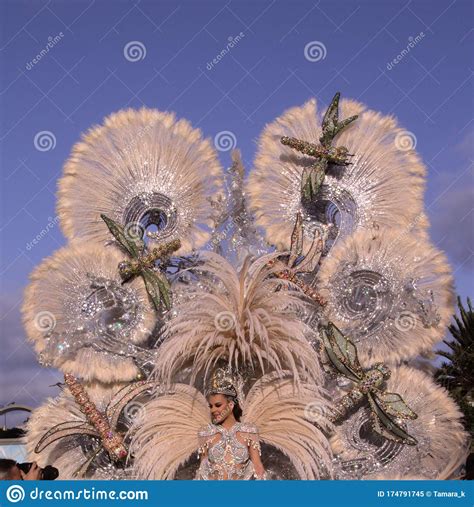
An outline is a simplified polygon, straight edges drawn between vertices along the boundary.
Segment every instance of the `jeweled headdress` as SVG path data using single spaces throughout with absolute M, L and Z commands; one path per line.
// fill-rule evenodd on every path
M 240 375 L 228 368 L 217 368 L 213 373 L 207 386 L 205 392 L 205 396 L 207 397 L 212 394 L 221 394 L 234 397 L 237 401 L 241 401 L 241 388 L 242 380 Z

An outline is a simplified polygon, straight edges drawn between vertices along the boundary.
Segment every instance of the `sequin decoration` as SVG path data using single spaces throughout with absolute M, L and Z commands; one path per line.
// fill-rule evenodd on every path
M 411 237 L 403 228 L 381 232 L 361 231 L 336 246 L 323 262 L 316 280 L 316 285 L 327 302 L 325 309 L 327 318 L 356 344 L 362 363 L 391 362 L 413 357 L 430 348 L 442 338 L 453 311 L 454 301 L 451 272 L 443 253 L 421 238 Z
M 468 436 L 462 428 L 460 411 L 444 389 L 436 385 L 431 378 L 422 372 L 405 366 L 393 369 L 391 378 L 387 382 L 387 390 L 399 392 L 403 398 L 418 415 L 417 419 L 399 422 L 417 440 L 417 444 L 411 446 L 385 439 L 373 431 L 368 409 L 362 407 L 335 428 L 335 432 L 330 441 L 336 457 L 334 464 L 336 479 L 401 479 L 413 476 L 429 480 L 448 479 L 450 475 L 465 459 Z
M 208 241 L 217 216 L 213 203 L 223 199 L 222 186 L 222 170 L 215 151 L 208 140 L 203 140 L 199 130 L 195 129 L 185 120 L 176 120 L 173 114 L 144 108 L 137 111 L 131 109 L 120 111 L 106 118 L 103 126 L 91 129 L 80 143 L 75 145 L 71 155 L 64 168 L 64 175 L 59 182 L 58 216 L 65 235 L 68 239 L 79 238 L 103 244 L 115 240 L 98 218 L 103 213 L 122 226 L 133 235 L 138 235 L 154 245 L 178 239 L 182 240 L 181 253 L 187 253 Z
M 50 365 L 88 380 L 96 379 L 105 382 L 135 379 L 139 371 L 132 358 L 123 356 L 129 355 L 129 346 L 138 346 L 146 341 L 156 322 L 154 310 L 142 281 L 138 278 L 123 285 L 117 267 L 124 255 L 112 247 L 105 248 L 99 245 L 74 243 L 59 250 L 35 269 L 31 276 L 31 282 L 27 288 L 23 308 L 23 318 L 28 337 L 32 341 L 43 364 Z

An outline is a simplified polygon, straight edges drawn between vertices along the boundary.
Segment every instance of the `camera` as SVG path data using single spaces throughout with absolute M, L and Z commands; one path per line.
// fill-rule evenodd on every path
M 40 472 L 39 479 L 42 480 L 54 480 L 58 477 L 59 473 L 58 469 L 50 465 L 48 465 L 43 468 L 40 468 Z M 25 462 L 23 463 L 17 463 L 17 467 L 26 474 L 28 473 L 32 465 L 32 462 Z

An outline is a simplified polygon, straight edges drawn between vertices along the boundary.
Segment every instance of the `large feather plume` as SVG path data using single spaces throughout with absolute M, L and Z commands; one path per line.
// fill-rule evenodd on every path
M 410 133 L 399 128 L 395 119 L 367 109 L 363 104 L 350 100 L 341 100 L 339 118 L 345 118 L 358 114 L 359 118 L 341 131 L 334 141 L 333 146 L 345 146 L 353 156 L 349 166 L 329 169 L 319 199 L 326 210 L 320 211 L 304 209 L 301 203 L 301 179 L 304 166 L 312 163 L 313 159 L 297 155 L 291 148 L 280 143 L 281 136 L 288 136 L 318 144 L 321 133 L 321 120 L 316 113 L 316 102 L 313 98 L 300 107 L 291 108 L 266 127 L 261 136 L 253 170 L 248 179 L 247 190 L 251 210 L 255 212 L 256 223 L 264 228 L 268 242 L 280 249 L 288 249 L 296 214 L 300 211 L 306 219 L 307 249 L 311 243 L 313 224 L 325 214 L 324 219 L 336 225 L 333 230 L 339 240 L 362 228 L 372 227 L 374 222 L 381 227 L 407 226 L 422 225 L 423 197 L 425 168 L 410 144 Z
M 202 139 L 200 131 L 192 128 L 186 120 L 176 120 L 174 114 L 143 108 L 139 110 L 122 110 L 107 117 L 102 126 L 92 128 L 74 147 L 70 158 L 64 166 L 64 175 L 59 183 L 58 213 L 65 236 L 69 239 L 78 237 L 103 243 L 114 239 L 100 218 L 100 214 L 104 214 L 135 233 L 152 225 L 158 226 L 158 234 L 151 241 L 161 242 L 179 239 L 182 243 L 180 254 L 202 246 L 210 237 L 208 228 L 213 226 L 215 210 L 211 204 L 211 199 L 220 200 L 222 189 L 222 170 L 215 151 L 207 140 Z
M 115 248 L 80 242 L 74 242 L 57 251 L 38 266 L 30 276 L 31 281 L 25 291 L 22 311 L 24 325 L 29 339 L 45 363 L 88 380 L 110 382 L 133 380 L 139 372 L 132 359 L 123 356 L 119 353 L 128 344 L 139 344 L 146 341 L 156 322 L 155 314 L 142 280 L 137 278 L 123 285 L 117 267 L 124 256 Z
M 200 268 L 201 272 L 211 277 L 205 287 L 202 277 L 199 284 L 189 289 L 187 299 L 173 308 L 174 317 L 170 321 L 165 332 L 166 339 L 160 348 L 155 371 L 158 378 L 170 382 L 179 368 L 189 360 L 193 360 L 193 379 L 202 371 L 206 375 L 216 362 L 222 359 L 227 360 L 230 366 L 239 369 L 248 366 L 266 371 L 290 369 L 297 382 L 303 372 L 317 382 L 321 379 L 321 373 L 317 354 L 308 342 L 308 335 L 311 331 L 300 317 L 306 308 L 302 293 L 292 286 L 290 290 L 286 290 L 281 281 L 271 277 L 277 268 L 270 268 L 267 264 L 275 255 L 264 256 L 253 262 L 247 260 L 239 273 L 222 257 L 213 253 L 207 253 L 203 255 L 205 262 Z
M 290 459 L 301 479 L 314 479 L 329 478 L 332 473 L 332 452 L 326 435 L 333 429 L 325 416 L 330 413 L 330 406 L 325 393 L 322 389 L 311 384 L 304 383 L 296 390 L 291 378 L 278 379 L 274 374 L 269 374 L 260 378 L 252 387 L 245 399 L 243 411 L 243 418 L 245 422 L 255 424 L 259 431 L 259 436 L 261 441 L 280 450 Z
M 378 437 L 370 436 L 371 425 L 367 409 L 362 407 L 338 426 L 330 440 L 334 453 L 340 457 L 340 468 L 337 472 L 338 478 L 351 479 L 382 479 L 386 480 L 411 478 L 415 477 L 432 480 L 447 480 L 464 463 L 468 447 L 468 436 L 461 423 L 462 414 L 446 390 L 438 385 L 426 373 L 404 366 L 392 369 L 392 374 L 387 383 L 387 391 L 398 393 L 418 417 L 406 422 L 408 432 L 419 442 L 415 445 L 401 444 Z M 353 459 L 358 461 L 360 467 L 351 473 L 347 469 Z
M 326 316 L 346 335 L 356 343 L 363 366 L 376 361 L 391 362 L 412 358 L 429 349 L 444 336 L 447 325 L 454 310 L 454 296 L 451 270 L 444 254 L 422 237 L 413 236 L 403 229 L 380 231 L 360 231 L 334 247 L 321 266 L 316 283 L 323 296 L 327 299 Z
M 185 384 L 173 384 L 167 393 L 160 395 L 145 405 L 145 415 L 139 423 L 131 429 L 132 440 L 130 449 L 134 457 L 134 469 L 138 479 L 162 480 L 173 479 L 179 467 L 185 463 L 198 448 L 198 430 L 210 423 L 210 416 L 207 402 L 203 395 L 193 387 Z

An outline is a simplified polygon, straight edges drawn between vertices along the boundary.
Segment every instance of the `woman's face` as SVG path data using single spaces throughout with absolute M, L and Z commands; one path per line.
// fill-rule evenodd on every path
M 225 421 L 225 420 L 231 413 L 233 408 L 233 404 L 225 395 L 219 394 L 213 394 L 208 397 L 208 400 L 212 421 L 213 424 L 219 424 Z

